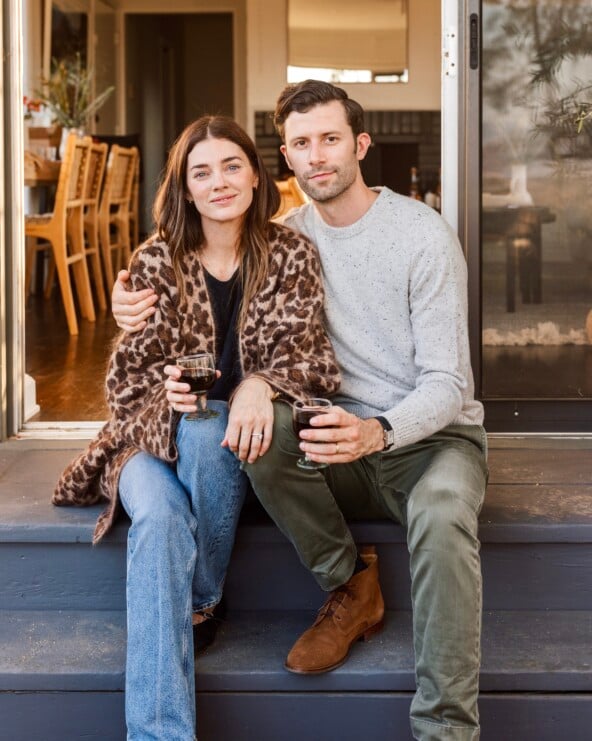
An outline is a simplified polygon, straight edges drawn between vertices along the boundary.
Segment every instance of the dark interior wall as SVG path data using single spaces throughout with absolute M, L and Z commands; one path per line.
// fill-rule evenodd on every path
M 130 14 L 126 16 L 126 107 L 127 133 L 139 133 L 143 163 L 143 179 L 141 191 L 142 231 L 147 234 L 152 228 L 151 209 L 161 173 L 171 144 L 187 123 L 206 112 L 213 112 L 234 115 L 234 104 L 232 15 L 228 13 L 197 13 L 193 14 Z

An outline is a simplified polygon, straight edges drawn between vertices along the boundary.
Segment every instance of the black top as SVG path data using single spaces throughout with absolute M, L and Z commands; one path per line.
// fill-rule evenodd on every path
M 204 269 L 206 283 L 213 310 L 216 339 L 216 345 L 215 352 L 217 360 L 217 368 L 222 374 L 208 393 L 208 398 L 219 400 L 228 401 L 231 393 L 240 382 L 242 377 L 239 357 L 238 331 L 237 327 L 239 312 L 242 296 L 242 287 L 240 283 L 238 269 L 228 281 L 220 281 Z

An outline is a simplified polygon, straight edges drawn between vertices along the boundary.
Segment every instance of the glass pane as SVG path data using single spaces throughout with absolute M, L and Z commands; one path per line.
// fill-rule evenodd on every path
M 482 153 L 482 289 L 483 395 L 485 399 L 506 398 L 572 399 L 592 397 L 592 124 L 592 7 L 589 0 L 499 0 L 483 2 Z

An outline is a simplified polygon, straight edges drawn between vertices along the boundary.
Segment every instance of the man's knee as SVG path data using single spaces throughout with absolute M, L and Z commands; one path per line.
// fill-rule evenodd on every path
M 298 454 L 298 442 L 293 431 L 291 412 L 291 407 L 283 402 L 274 402 L 274 418 L 272 440 L 269 448 L 264 455 L 260 457 L 253 463 L 243 463 L 243 469 L 249 477 L 257 493 L 256 484 L 263 485 L 278 478 L 287 465 L 291 465 L 292 459 Z
M 458 497 L 455 491 L 445 486 L 441 486 L 428 498 L 418 498 L 408 509 L 409 546 L 411 550 L 418 548 L 435 552 L 440 557 L 453 557 L 466 543 L 473 547 L 476 543 L 478 527 L 478 512 L 464 498 Z

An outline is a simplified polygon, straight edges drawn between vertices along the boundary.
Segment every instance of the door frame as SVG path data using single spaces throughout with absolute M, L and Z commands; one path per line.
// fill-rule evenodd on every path
M 22 61 L 22 0 L 4 0 L 0 17 L 0 46 L 3 62 L 0 72 L 0 327 L 0 390 L 1 396 L 0 439 L 16 434 L 22 421 L 23 411 L 25 371 L 24 366 L 24 291 L 19 289 L 24 283 L 24 253 L 23 160 Z
M 22 163 L 18 157 L 10 163 L 11 170 L 7 179 L 7 162 L 0 162 L 6 180 L 12 182 L 12 188 L 4 193 L 4 203 L 9 205 L 12 216 L 11 231 L 0 245 L 0 257 L 7 256 L 0 266 L 0 285 L 4 288 L 0 305 L 1 360 L 2 408 L 0 439 L 17 434 L 21 436 L 75 436 L 78 430 L 84 438 L 99 426 L 92 423 L 24 423 L 25 386 L 24 381 L 24 291 L 18 289 L 24 281 L 24 251 L 15 247 L 24 243 L 23 213 Z M 462 66 L 458 62 L 458 49 L 462 48 L 460 35 L 464 0 L 442 0 L 442 37 L 445 42 L 445 66 L 442 77 L 442 207 L 444 216 L 462 237 L 464 233 L 462 192 L 459 188 L 461 172 L 460 159 L 464 150 L 464 129 L 459 123 L 462 110 Z M 10 29 L 11 38 L 18 47 L 18 54 L 9 55 L 10 63 L 6 68 L 12 82 L 12 101 L 20 101 L 22 97 L 21 82 L 23 63 L 20 41 L 23 37 L 22 18 L 23 0 L 7 0 L 3 5 L 2 19 Z M 235 109 L 237 119 L 249 128 L 246 118 L 246 101 L 237 94 L 246 86 L 240 83 L 245 72 L 240 62 L 244 40 L 237 26 L 240 20 L 249 21 L 233 11 L 233 23 L 235 54 Z M 21 152 L 23 146 L 22 113 L 19 106 L 7 107 L 5 95 L 3 112 L 7 127 L 1 134 L 5 152 Z M 133 11 L 118 9 L 116 22 L 118 41 L 116 53 L 118 57 L 118 122 L 124 127 L 124 90 L 122 82 L 125 77 L 124 52 L 123 48 L 125 15 Z M 11 271 L 2 273 L 2 266 L 11 262 Z M 9 363 L 4 363 L 4 354 L 9 355 Z M 209 12 L 202 7 L 194 12 Z M 158 8 L 151 7 L 149 12 L 157 12 Z
M 481 14 L 482 0 L 464 0 L 459 8 L 459 48 L 463 50 L 460 73 L 458 124 L 459 128 L 458 209 L 459 218 L 458 231 L 461 242 L 464 246 L 468 267 L 469 333 L 476 397 L 482 397 L 482 334 L 481 213 L 482 168 L 481 145 Z M 485 410 L 485 425 L 488 432 L 514 434 L 562 434 L 571 433 L 579 435 L 592 432 L 592 399 L 509 399 L 482 400 Z M 477 43 L 471 59 L 471 16 L 477 23 Z

